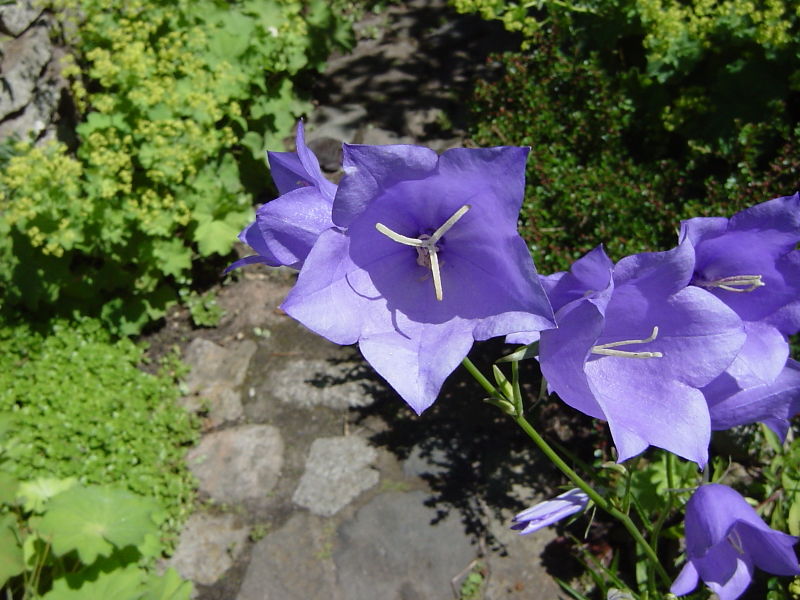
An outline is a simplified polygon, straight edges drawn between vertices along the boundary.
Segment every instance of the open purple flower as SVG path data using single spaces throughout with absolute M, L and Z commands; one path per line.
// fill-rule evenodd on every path
M 620 462 L 640 453 L 652 444 L 704 465 L 710 436 L 710 418 L 705 398 L 699 389 L 711 382 L 733 361 L 745 338 L 740 318 L 725 304 L 703 289 L 687 285 L 692 274 L 693 256 L 691 246 L 684 244 L 668 252 L 634 254 L 613 265 L 600 246 L 577 261 L 568 272 L 549 279 L 547 285 L 559 328 L 541 332 L 539 351 L 542 371 L 551 389 L 570 406 L 588 415 L 608 421 Z
M 696 258 L 691 283 L 708 290 L 729 305 L 747 322 L 763 322 L 773 326 L 786 336 L 800 331 L 800 250 L 795 249 L 800 240 L 800 193 L 792 196 L 780 197 L 740 211 L 730 218 L 693 218 L 681 223 L 680 239 L 693 244 Z
M 529 534 L 579 512 L 585 509 L 589 501 L 588 495 L 576 487 L 551 499 L 537 504 L 517 514 L 513 519 L 514 524 L 511 528 L 519 531 L 520 535 Z
M 800 571 L 793 547 L 798 538 L 772 529 L 766 525 L 744 498 L 731 488 L 718 484 L 710 484 L 699 487 L 686 505 L 685 532 L 687 562 L 671 587 L 671 592 L 679 596 L 693 592 L 700 578 L 722 600 L 736 600 L 751 583 L 754 567 L 776 575 L 799 575 Z
M 322 175 L 317 158 L 305 144 L 303 124 L 301 120 L 297 125 L 296 152 L 268 152 L 272 178 L 281 196 L 261 206 L 257 211 L 255 221 L 248 225 L 239 235 L 240 240 L 251 247 L 257 254 L 236 261 L 227 268 L 226 272 L 248 264 L 263 263 L 272 266 L 288 266 L 299 269 L 320 233 L 333 226 L 331 212 L 336 186 Z
M 459 365 L 475 341 L 523 330 L 536 331 L 553 326 L 552 310 L 536 275 L 533 261 L 516 227 L 524 190 L 526 148 L 451 149 L 439 156 L 430 149 L 414 146 L 376 146 L 344 145 L 344 174 L 333 205 L 333 220 L 338 227 L 322 232 L 307 258 L 297 281 L 282 308 L 310 329 L 338 344 L 358 343 L 364 357 L 419 414 L 434 401 L 445 378 Z

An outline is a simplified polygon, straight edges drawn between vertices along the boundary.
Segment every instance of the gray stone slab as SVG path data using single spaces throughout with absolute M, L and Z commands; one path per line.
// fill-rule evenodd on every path
M 355 436 L 343 436 L 330 438 L 319 438 L 313 442 L 307 459 L 305 471 L 293 496 L 293 501 L 298 505 L 307 508 L 313 513 L 323 516 L 332 516 L 362 493 L 378 483 L 379 473 L 369 466 L 377 460 L 377 452 L 362 438 Z
M 270 388 L 273 396 L 283 402 L 303 408 L 318 406 L 325 406 L 336 409 L 366 406 L 374 402 L 374 398 L 365 391 L 363 380 L 350 378 L 350 373 L 362 364 L 348 361 L 342 362 L 310 358 L 296 358 L 270 372 Z
M 3 80 L 0 89 L 0 119 L 23 108 L 32 100 L 39 81 L 40 75 L 53 54 L 53 47 L 50 38 L 49 30 L 45 23 L 31 28 L 18 37 L 4 45 L 2 50 L 3 56 L 0 65 L 0 72 Z
M 251 501 L 266 501 L 268 493 L 275 487 L 283 465 L 284 443 L 278 428 L 270 425 L 243 425 L 210 433 L 204 436 L 198 445 L 187 454 L 187 464 L 199 481 L 199 488 L 220 503 Z
M 438 511 L 424 505 L 427 495 L 423 492 L 381 494 L 360 509 L 352 520 L 342 524 L 337 533 L 334 555 L 340 589 L 346 591 L 347 600 L 420 600 L 453 598 L 451 580 L 459 575 L 475 558 L 476 552 L 466 534 L 457 514 L 453 513 L 435 523 Z
M 0 6 L 0 30 L 4 31 L 14 36 L 17 36 L 24 32 L 43 12 L 43 3 L 30 0 L 18 0 L 10 4 Z
M 349 600 L 349 595 L 340 593 L 337 585 L 331 553 L 333 530 L 325 520 L 304 512 L 294 514 L 284 526 L 266 536 L 253 547 L 251 559 L 236 600 Z
M 210 585 L 216 582 L 232 565 L 243 549 L 249 533 L 249 527 L 240 525 L 234 515 L 229 514 L 213 515 L 205 513 L 194 513 L 187 521 L 182 531 L 176 552 L 166 564 L 175 568 L 183 577 L 204 585 Z

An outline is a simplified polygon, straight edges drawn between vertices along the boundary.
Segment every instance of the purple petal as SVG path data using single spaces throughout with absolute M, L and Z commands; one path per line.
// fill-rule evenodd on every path
M 607 288 L 612 276 L 613 263 L 605 253 L 602 246 L 598 246 L 574 262 L 568 272 L 560 273 L 543 278 L 543 285 L 556 312 L 571 301 L 585 297 L 589 293 Z
M 797 542 L 799 538 L 769 528 L 757 527 L 747 522 L 740 522 L 734 526 L 739 536 L 742 548 L 751 556 L 754 563 L 757 567 L 769 573 L 783 576 L 800 575 L 800 567 L 793 547 Z
M 314 187 L 303 187 L 285 194 L 261 206 L 257 212 L 256 219 L 267 250 L 266 256 L 273 255 L 280 264 L 300 268 L 319 235 L 325 230 L 333 226 L 331 219 L 331 203 Z
M 376 146 L 343 144 L 343 160 L 345 175 L 340 182 L 333 206 L 333 222 L 340 226 L 347 226 L 364 211 L 370 202 L 382 189 L 405 180 L 421 179 L 432 174 L 437 167 L 438 157 L 434 151 L 424 147 L 408 145 L 398 145 Z
M 421 413 L 435 401 L 447 376 L 453 372 L 467 355 L 473 343 L 472 324 L 456 319 L 440 324 L 421 323 L 410 320 L 398 312 L 384 321 L 371 321 L 359 342 L 360 349 L 366 360 L 392 386 L 417 414 Z
M 337 188 L 337 186 L 325 178 L 320 169 L 318 160 L 314 154 L 308 147 L 305 141 L 304 128 L 302 120 L 298 122 L 296 138 L 296 151 L 301 164 L 311 181 L 318 189 L 321 194 L 332 204 Z
M 537 504 L 517 514 L 513 519 L 512 529 L 518 530 L 521 535 L 526 535 L 581 511 L 588 505 L 589 499 L 588 494 L 576 488 L 563 493 L 552 499 Z
M 670 588 L 670 592 L 678 596 L 686 595 L 694 590 L 697 586 L 699 580 L 699 576 L 696 569 L 691 561 L 687 561 Z
M 749 523 L 760 529 L 769 530 L 768 526 L 762 521 L 755 511 L 738 492 L 727 486 L 718 484 L 707 484 L 699 487 L 687 503 L 685 520 L 687 555 L 690 559 L 703 556 L 713 547 L 726 540 L 731 528 L 739 521 Z
M 313 182 L 300 161 L 299 157 L 296 152 L 276 152 L 268 151 L 267 153 L 271 176 L 278 190 L 281 195 L 302 187 L 313 187 Z
M 735 600 L 743 594 L 752 581 L 753 569 L 751 557 L 747 554 L 741 555 L 729 544 L 723 542 L 706 557 L 694 562 L 700 576 L 708 587 L 722 600 Z
M 683 243 L 669 251 L 641 253 L 625 257 L 618 262 L 614 268 L 614 280 L 617 287 L 628 285 L 634 286 L 643 295 L 649 297 L 664 297 L 679 291 L 687 286 L 691 280 L 695 261 L 694 250 L 691 244 Z

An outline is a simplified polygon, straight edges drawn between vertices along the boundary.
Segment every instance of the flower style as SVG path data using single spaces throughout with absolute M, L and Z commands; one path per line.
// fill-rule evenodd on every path
M 719 375 L 733 360 L 746 338 L 739 317 L 721 301 L 701 288 L 687 285 L 692 274 L 693 256 L 691 245 L 683 244 L 670 251 L 629 256 L 613 265 L 600 246 L 577 261 L 568 272 L 549 277 L 545 284 L 555 311 L 558 328 L 541 332 L 539 362 L 550 387 L 565 403 L 590 416 L 608 421 L 620 463 L 654 444 L 704 466 L 710 437 L 710 420 L 708 407 L 700 389 Z
M 551 307 L 539 282 L 532 259 L 515 226 L 523 197 L 526 148 L 451 149 L 439 156 L 430 149 L 409 145 L 381 146 L 344 145 L 344 173 L 332 207 L 335 227 L 322 232 L 306 259 L 297 282 L 281 308 L 310 329 L 337 344 L 358 344 L 365 358 L 418 414 L 433 403 L 444 381 L 468 353 L 474 341 L 524 330 L 536 331 L 554 326 Z
M 272 266 L 288 266 L 299 269 L 320 233 L 333 226 L 331 212 L 336 186 L 322 175 L 317 158 L 305 143 L 303 122 L 297 124 L 296 152 L 268 152 L 272 178 L 281 196 L 261 206 L 257 211 L 255 221 L 248 225 L 239 235 L 240 240 L 251 247 L 257 254 L 236 261 L 227 268 L 226 272 L 248 264 L 263 263 Z
M 679 596 L 693 592 L 700 578 L 722 600 L 735 600 L 745 591 L 752 579 L 754 566 L 776 575 L 799 575 L 800 571 L 793 547 L 798 538 L 769 528 L 744 498 L 731 488 L 718 484 L 709 484 L 699 487 L 686 505 L 685 532 L 687 562 L 672 585 L 671 592 Z
M 574 488 L 551 499 L 537 504 L 517 514 L 513 519 L 514 524 L 511 528 L 519 531 L 519 535 L 525 535 L 541 529 L 567 517 L 584 510 L 589 502 L 589 496 L 578 488 Z

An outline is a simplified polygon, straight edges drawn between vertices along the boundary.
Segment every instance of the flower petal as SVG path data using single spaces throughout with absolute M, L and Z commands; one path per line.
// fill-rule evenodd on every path
M 699 580 L 699 576 L 696 569 L 691 561 L 687 561 L 670 588 L 670 592 L 678 596 L 686 595 L 694 590 L 697 586 Z

